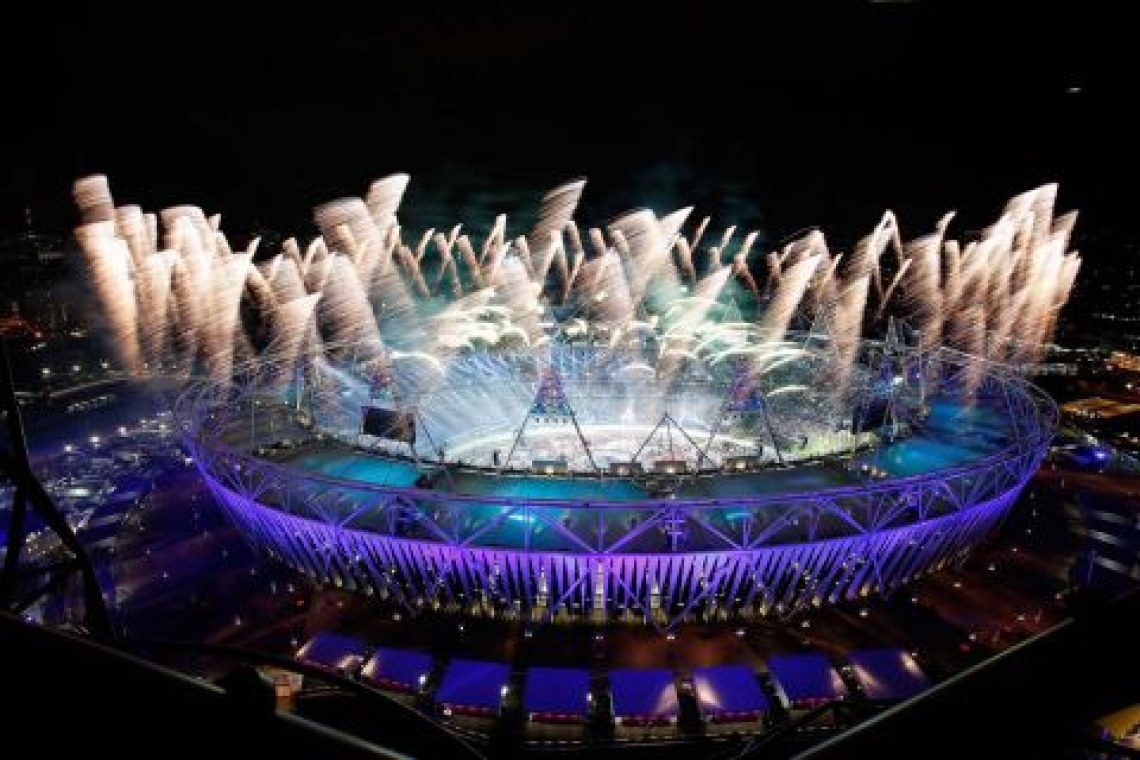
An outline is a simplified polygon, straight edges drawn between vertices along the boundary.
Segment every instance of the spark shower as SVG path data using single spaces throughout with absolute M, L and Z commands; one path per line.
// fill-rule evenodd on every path
M 278 251 L 258 256 L 258 241 L 234 251 L 216 216 L 190 205 L 149 213 L 135 205 L 115 206 L 107 178 L 98 174 L 77 180 L 73 192 L 82 217 L 76 234 L 124 368 L 136 373 L 156 370 L 201 374 L 226 383 L 236 363 L 269 350 L 280 358 L 318 350 L 322 343 L 348 345 L 382 363 L 413 354 L 438 369 L 468 346 L 512 346 L 541 352 L 551 339 L 551 328 L 614 346 L 652 334 L 664 347 L 659 373 L 670 375 L 670 365 L 698 352 L 745 353 L 769 361 L 789 329 L 822 331 L 835 347 L 837 387 L 845 386 L 860 337 L 884 333 L 889 317 L 903 318 L 921 347 L 952 346 L 974 356 L 1019 365 L 1038 360 L 1072 287 L 1081 259 L 1069 249 L 1076 213 L 1054 216 L 1057 185 L 1045 185 L 1010 199 L 996 221 L 965 242 L 950 237 L 951 212 L 925 234 L 907 241 L 890 211 L 849 252 L 833 251 L 821 231 L 812 231 L 767 254 L 757 248 L 758 234 L 730 227 L 714 234 L 709 218 L 691 221 L 691 207 L 659 215 L 647 208 L 624 214 L 603 227 L 583 227 L 573 218 L 586 184 L 582 179 L 558 186 L 542 198 L 533 229 L 519 235 L 501 214 L 482 238 L 463 226 L 412 233 L 399 225 L 398 212 L 410 176 L 397 173 L 373 182 L 364 198 L 346 198 L 319 205 L 313 215 L 321 235 L 306 243 L 289 238 Z M 259 339 L 248 326 L 250 313 L 270 339 Z

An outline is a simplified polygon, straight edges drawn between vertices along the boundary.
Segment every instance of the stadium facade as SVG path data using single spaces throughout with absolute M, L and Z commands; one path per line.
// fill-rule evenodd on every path
M 218 500 L 253 546 L 323 584 L 373 595 L 414 612 L 429 609 L 543 622 L 584 620 L 646 622 L 666 630 L 686 620 L 742 620 L 760 616 L 791 617 L 808 609 L 893 590 L 915 578 L 960 561 L 1003 519 L 1046 451 L 1058 418 L 1052 400 L 1008 368 L 946 348 L 920 350 L 871 340 L 859 343 L 854 371 L 841 386 L 829 371 L 836 348 L 792 335 L 795 355 L 758 379 L 738 374 L 730 361 L 670 363 L 662 350 L 630 354 L 583 344 L 556 347 L 547 352 L 473 351 L 459 353 L 428 390 L 413 358 L 380 372 L 355 362 L 349 349 L 323 351 L 319 358 L 259 359 L 237 371 L 234 383 L 200 382 L 181 396 L 177 412 L 198 466 Z

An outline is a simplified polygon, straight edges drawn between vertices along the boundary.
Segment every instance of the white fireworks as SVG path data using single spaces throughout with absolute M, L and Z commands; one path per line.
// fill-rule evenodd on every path
M 512 237 L 501 214 L 481 243 L 461 226 L 412 234 L 400 227 L 397 214 L 410 177 L 399 173 L 373 182 L 365 197 L 335 200 L 314 209 L 320 236 L 304 245 L 290 238 L 279 251 L 259 252 L 256 240 L 243 251 L 232 250 L 218 218 L 189 205 L 146 214 L 136 206 L 115 207 L 106 176 L 84 177 L 73 188 L 82 219 L 76 234 L 121 361 L 129 371 L 201 372 L 227 383 L 235 363 L 259 349 L 294 355 L 331 343 L 354 345 L 359 357 L 390 361 L 395 351 L 429 357 L 441 365 L 464 347 L 507 344 L 541 352 L 556 328 L 615 347 L 643 340 L 648 331 L 663 343 L 661 373 L 671 376 L 690 355 L 741 353 L 769 361 L 789 330 L 808 323 L 826 332 L 834 348 L 838 387 L 844 387 L 861 336 L 881 330 L 888 314 L 907 320 L 922 346 L 951 345 L 987 359 L 1022 364 L 1039 359 L 1080 267 L 1079 255 L 1069 250 L 1076 214 L 1053 217 L 1057 187 L 1049 184 L 1013 198 L 996 221 L 968 242 L 949 239 L 950 213 L 929 233 L 905 242 L 891 212 L 847 254 L 830 251 L 823 234 L 815 230 L 764 256 L 757 249 L 758 232 L 710 234 L 708 217 L 689 227 L 690 207 L 659 216 L 647 208 L 623 215 L 605 227 L 581 228 L 573 218 L 586 181 L 564 183 L 543 197 L 533 229 Z M 242 314 L 254 314 L 272 340 L 255 340 Z M 742 349 L 741 335 L 750 335 L 751 348 Z

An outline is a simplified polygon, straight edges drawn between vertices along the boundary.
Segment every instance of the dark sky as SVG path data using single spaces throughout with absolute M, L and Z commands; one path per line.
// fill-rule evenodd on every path
M 99 10 L 77 18 L 60 9 L 42 20 L 5 25 L 10 39 L 0 52 L 6 101 L 0 191 L 0 228 L 16 227 L 30 205 L 40 227 L 71 227 L 70 183 L 80 173 L 108 173 L 118 200 L 155 208 L 189 201 L 223 213 L 232 228 L 256 221 L 297 228 L 315 203 L 364 190 L 371 179 L 399 169 L 413 174 L 413 191 L 462 206 L 467 196 L 454 188 L 525 188 L 535 194 L 571 176 L 590 176 L 587 210 L 605 218 L 628 207 L 686 195 L 714 209 L 739 208 L 742 193 L 769 227 L 786 233 L 810 224 L 862 233 L 890 206 L 919 227 L 929 227 L 943 209 L 958 208 L 974 223 L 989 222 L 1006 197 L 1043 181 L 1060 181 L 1062 206 L 1082 208 L 1088 224 L 1129 225 L 1137 202 L 1120 188 L 1137 174 L 1136 127 L 1127 115 L 1138 99 L 1133 26 L 1082 3 L 1067 11 L 1027 10 L 1015 18 L 985 10 L 902 3 L 815 6 L 751 16 L 694 9 L 649 11 L 547 1 L 516 11 L 494 3 L 440 11 L 384 3 L 362 12 L 308 3 L 304 17 L 239 21 L 184 3 L 126 23 Z

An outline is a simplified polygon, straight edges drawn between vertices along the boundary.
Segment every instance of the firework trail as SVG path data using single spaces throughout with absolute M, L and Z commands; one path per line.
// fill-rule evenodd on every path
M 279 251 L 258 252 L 256 240 L 237 253 L 221 230 L 221 219 L 193 206 L 177 206 L 152 215 L 133 205 L 116 207 L 105 176 L 77 179 L 73 191 L 81 222 L 75 233 L 124 367 L 133 372 L 161 369 L 205 374 L 226 383 L 237 359 L 252 354 L 255 341 L 239 317 L 246 306 L 267 326 L 273 351 L 304 351 L 326 344 L 351 345 L 364 360 L 389 362 L 398 354 L 425 367 L 442 366 L 455 351 L 507 342 L 541 351 L 560 324 L 579 339 L 595 334 L 614 349 L 653 334 L 670 349 L 676 370 L 693 351 L 720 349 L 738 333 L 718 328 L 718 319 L 740 320 L 737 298 L 745 297 L 754 333 L 778 347 L 793 326 L 808 321 L 825 326 L 835 355 L 836 387 L 846 388 L 862 336 L 882 327 L 888 315 L 905 319 L 923 349 L 949 344 L 985 359 L 1023 364 L 1039 360 L 1079 270 L 1080 256 L 1069 250 L 1076 213 L 1053 217 L 1058 187 L 1048 184 L 1010 199 L 997 221 L 965 244 L 947 237 L 953 213 L 944 215 L 929 234 L 904 242 L 896 217 L 889 212 L 848 252 L 832 252 L 823 233 L 815 229 L 749 263 L 759 235 L 732 227 L 712 235 L 705 217 L 686 235 L 691 207 L 660 216 L 644 208 L 582 233 L 574 215 L 585 189 L 584 179 L 564 183 L 543 196 L 532 230 L 510 238 L 506 215 L 498 215 L 484 240 L 478 242 L 459 225 L 409 236 L 397 217 L 410 178 L 403 173 L 373 181 L 364 198 L 346 198 L 319 205 L 313 214 L 321 235 L 303 246 L 288 238 Z

